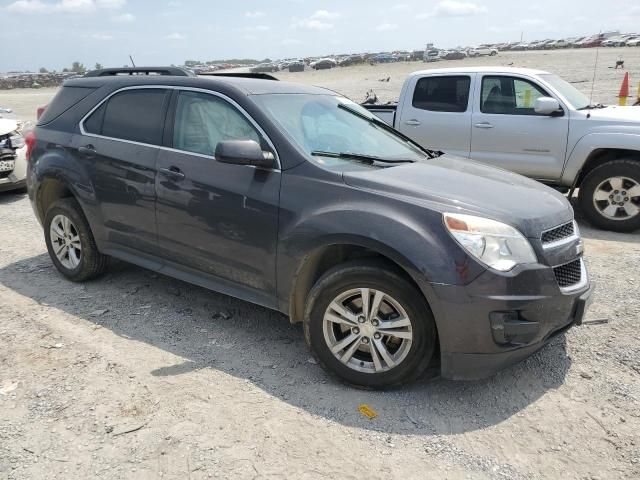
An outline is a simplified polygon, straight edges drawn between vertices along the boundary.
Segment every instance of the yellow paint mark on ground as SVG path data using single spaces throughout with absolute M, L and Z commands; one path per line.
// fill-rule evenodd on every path
M 365 404 L 361 404 L 358 408 L 358 411 L 365 416 L 371 420 L 378 416 L 378 414 L 374 409 L 369 406 Z

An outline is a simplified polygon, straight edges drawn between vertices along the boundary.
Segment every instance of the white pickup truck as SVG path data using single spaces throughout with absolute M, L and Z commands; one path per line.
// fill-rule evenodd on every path
M 594 225 L 609 230 L 627 232 L 640 228 L 640 107 L 590 105 L 590 99 L 570 84 L 554 74 L 533 69 L 498 67 L 468 67 L 424 70 L 412 73 L 405 81 L 397 105 L 363 105 L 387 123 L 423 146 L 511 170 L 573 194 L 574 189 L 579 188 L 578 202 L 586 218 Z

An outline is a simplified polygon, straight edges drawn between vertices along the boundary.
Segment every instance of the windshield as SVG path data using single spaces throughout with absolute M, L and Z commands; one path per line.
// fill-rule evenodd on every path
M 428 158 L 427 154 L 398 135 L 366 119 L 374 116 L 357 104 L 343 97 L 328 95 L 282 94 L 254 95 L 253 100 L 266 110 L 273 121 L 283 128 L 308 155 L 314 161 L 326 166 L 341 165 L 354 159 L 341 158 L 318 155 L 318 151 L 336 154 L 351 154 L 393 160 L 415 161 Z M 356 114 L 338 106 L 341 104 L 358 113 Z M 367 116 L 362 119 L 359 115 Z
M 560 93 L 573 108 L 577 110 L 589 106 L 590 102 L 589 98 L 572 85 L 556 75 L 550 74 L 543 74 L 539 76 Z

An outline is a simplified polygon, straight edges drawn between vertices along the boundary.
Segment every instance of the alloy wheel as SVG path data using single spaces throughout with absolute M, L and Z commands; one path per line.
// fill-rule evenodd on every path
M 612 220 L 628 220 L 640 214 L 640 184 L 633 179 L 621 176 L 615 176 L 607 179 L 600 183 L 595 190 L 593 196 L 593 203 L 599 213 L 606 218 Z
M 70 219 L 66 215 L 59 214 L 54 217 L 50 225 L 50 238 L 54 253 L 61 264 L 66 268 L 73 271 L 80 264 L 82 252 L 82 248 L 79 233 L 76 227 Z
M 338 295 L 328 306 L 323 317 L 323 328 L 324 338 L 330 350 L 337 359 L 351 369 L 366 373 L 378 373 L 388 371 L 400 365 L 408 355 L 413 339 L 412 323 L 406 311 L 398 301 L 388 294 L 378 290 L 369 288 L 358 288 L 346 291 Z

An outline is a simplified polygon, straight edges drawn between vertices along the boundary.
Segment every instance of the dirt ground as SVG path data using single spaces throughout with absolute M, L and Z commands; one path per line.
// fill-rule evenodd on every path
M 637 292 L 640 281 L 640 234 L 615 234 L 592 229 L 580 219 L 589 271 L 598 288 L 586 321 L 606 320 L 572 329 L 526 361 L 481 382 L 422 380 L 393 392 L 371 392 L 352 389 L 330 378 L 310 357 L 299 326 L 293 326 L 280 314 L 123 263 L 116 263 L 105 277 L 82 285 L 68 282 L 57 273 L 47 255 L 41 230 L 24 194 L 0 194 L 0 385 L 0 479 L 123 479 L 285 478 L 512 479 L 558 478 L 592 480 L 640 477 L 640 303 Z M 404 74 L 425 64 L 401 64 L 281 75 L 334 88 L 356 98 L 368 88 L 396 97 Z M 476 63 L 515 62 L 556 71 L 573 80 L 588 79 L 593 50 L 505 55 Z M 0 103 L 26 115 L 50 97 L 51 90 L 0 92 Z M 599 101 L 612 102 L 622 75 L 603 66 Z M 625 49 L 625 61 L 636 61 L 635 80 L 640 80 L 640 49 Z M 600 51 L 601 66 L 618 59 L 618 49 Z M 357 411 L 360 404 L 370 405 L 379 415 L 370 421 Z M 570 71 L 567 60 L 575 57 L 578 61 Z M 388 85 L 376 80 L 391 75 Z

